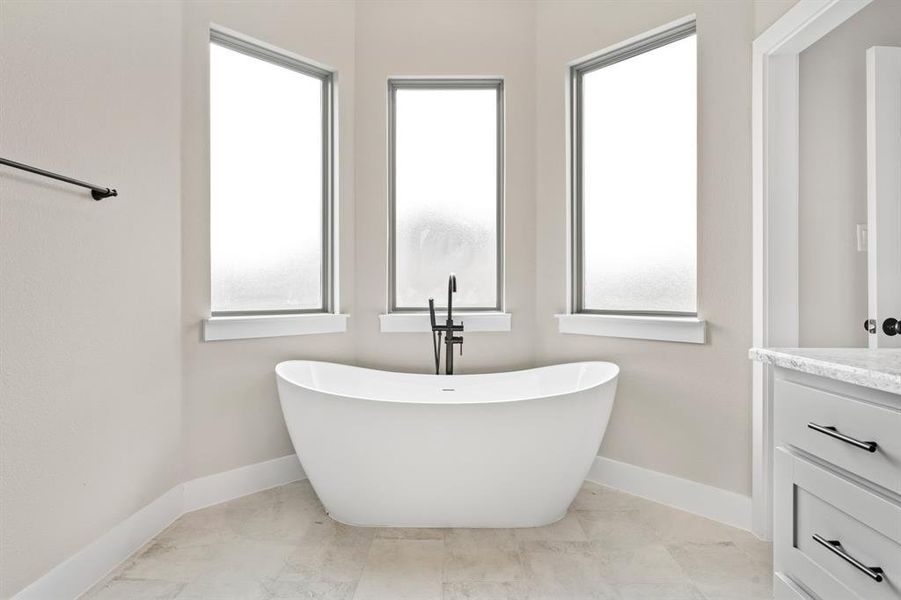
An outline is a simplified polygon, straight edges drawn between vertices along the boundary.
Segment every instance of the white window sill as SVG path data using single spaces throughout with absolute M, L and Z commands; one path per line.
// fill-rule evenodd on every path
M 490 312 L 482 313 L 459 312 L 454 314 L 454 320 L 458 325 L 461 321 L 464 326 L 464 332 L 506 332 L 511 330 L 513 316 L 509 313 Z M 380 332 L 387 333 L 431 332 L 430 314 L 426 313 L 393 313 L 379 315 L 380 325 Z M 446 320 L 446 313 L 436 313 L 436 320 L 442 325 Z
M 640 316 L 591 314 L 556 314 L 560 333 L 679 342 L 701 344 L 706 343 L 706 321 L 693 317 Z
M 257 315 L 241 316 L 216 316 L 203 320 L 203 341 L 215 341 L 329 333 L 340 333 L 346 331 L 347 314 L 312 313 L 306 314 Z

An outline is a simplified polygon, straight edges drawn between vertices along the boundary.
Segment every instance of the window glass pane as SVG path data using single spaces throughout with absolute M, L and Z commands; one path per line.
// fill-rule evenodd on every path
M 584 74 L 582 81 L 582 115 L 583 309 L 618 311 L 679 312 L 696 313 L 696 303 L 696 113 L 696 35 Z
M 254 311 L 316 309 L 322 307 L 323 225 L 323 121 L 322 104 L 323 80 L 211 43 L 210 48 L 211 268 L 212 272 L 212 311 Z
M 433 296 L 440 307 L 446 304 L 448 274 L 454 271 L 458 280 L 458 291 L 454 298 L 455 307 L 494 308 L 497 303 L 497 223 L 498 207 L 497 136 L 497 89 L 402 89 L 396 89 L 395 122 L 395 198 L 396 306 L 403 308 L 426 307 L 428 298 Z

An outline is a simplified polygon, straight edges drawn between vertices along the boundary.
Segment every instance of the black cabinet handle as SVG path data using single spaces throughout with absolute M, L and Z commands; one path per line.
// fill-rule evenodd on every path
M 882 327 L 883 331 L 886 335 L 891 336 L 897 335 L 901 334 L 901 321 L 891 317 L 884 320 Z
M 884 578 L 883 575 L 883 569 L 879 567 L 871 567 L 867 566 L 852 556 L 845 552 L 839 540 L 828 540 L 818 534 L 813 534 L 813 539 L 834 554 L 838 556 L 872 579 L 876 582 L 882 582 Z
M 873 453 L 877 450 L 878 444 L 873 441 L 861 441 L 841 433 L 833 426 L 823 426 L 809 421 L 808 428 L 844 442 L 856 447 L 867 451 Z

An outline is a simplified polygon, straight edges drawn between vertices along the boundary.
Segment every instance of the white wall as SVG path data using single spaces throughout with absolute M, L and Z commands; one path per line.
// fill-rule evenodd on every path
M 0 480 L 0 596 L 6 598 L 180 481 L 180 247 L 179 220 L 180 6 L 166 2 L 118 3 L 100 2 L 50 3 L 5 1 L 0 6 L 0 155 L 117 189 L 121 196 L 94 203 L 88 191 L 1 167 L 0 183 Z
M 763 32 L 780 18 L 791 8 L 796 4 L 798 0 L 753 0 L 754 24 L 754 34 L 755 38 Z
M 896 0 L 876 0 L 800 54 L 800 133 L 799 260 L 800 340 L 803 347 L 867 346 L 867 336 L 862 324 L 867 317 L 867 254 L 856 250 L 856 224 L 867 222 L 866 135 L 866 49 L 875 45 L 901 46 L 901 3 Z

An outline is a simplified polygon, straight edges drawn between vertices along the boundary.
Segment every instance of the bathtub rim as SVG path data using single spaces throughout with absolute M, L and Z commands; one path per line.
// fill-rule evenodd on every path
M 333 398 L 397 404 L 406 404 L 436 406 L 453 405 L 489 405 L 544 400 L 582 393 L 612 383 L 616 383 L 621 371 L 618 364 L 608 361 L 578 361 L 488 373 L 478 373 L 454 375 L 438 375 L 423 373 L 413 373 L 372 368 L 335 362 L 303 359 L 291 359 L 278 362 L 275 368 L 276 378 L 294 386 Z M 294 380 L 284 374 L 285 366 L 290 363 L 299 363 L 332 365 L 357 370 L 425 378 L 453 379 L 470 378 L 492 375 L 501 375 L 553 369 L 562 366 L 595 365 L 607 365 L 613 369 L 607 378 L 578 389 L 566 390 L 551 394 L 476 401 L 459 401 L 450 399 L 439 401 L 398 399 L 346 394 L 311 387 Z M 286 401 L 279 393 L 280 403 Z

